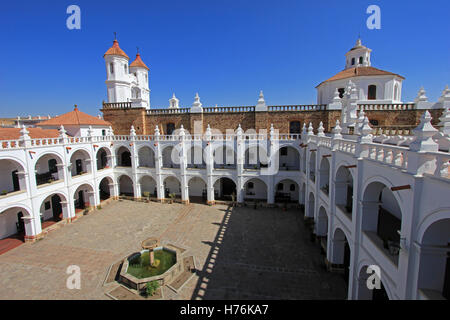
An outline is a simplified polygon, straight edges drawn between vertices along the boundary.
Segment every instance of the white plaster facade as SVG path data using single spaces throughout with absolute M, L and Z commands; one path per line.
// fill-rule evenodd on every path
M 359 135 L 342 137 L 340 125 L 336 126 L 333 134 L 325 135 L 320 129 L 318 135 L 314 135 L 311 127 L 300 135 L 278 134 L 272 129 L 268 137 L 244 133 L 239 127 L 235 134 L 225 138 L 208 130 L 202 136 L 188 134 L 182 127 L 177 135 L 162 136 L 157 129 L 155 136 L 137 136 L 133 127 L 127 136 L 110 135 L 104 136 L 68 137 L 63 134 L 57 139 L 30 139 L 24 130 L 19 141 L 2 141 L 0 152 L 2 185 L 10 193 L 0 196 L 0 237 L 4 238 L 16 232 L 21 212 L 26 238 L 32 241 L 42 233 L 42 220 L 50 219 L 54 215 L 52 197 L 59 195 L 62 218 L 69 222 L 76 217 L 76 206 L 80 204 L 80 191 L 86 206 L 96 207 L 107 194 L 112 197 L 124 195 L 140 198 L 147 193 L 158 199 L 168 198 L 168 193 L 173 193 L 185 203 L 192 197 L 204 197 L 205 202 L 212 204 L 219 198 L 226 199 L 234 191 L 238 203 L 257 200 L 272 206 L 287 201 L 304 207 L 305 218 L 314 221 L 314 235 L 325 241 L 327 263 L 335 268 L 345 266 L 345 245 L 349 248 L 349 299 L 370 298 L 372 294 L 364 284 L 368 276 L 364 269 L 370 265 L 380 266 L 382 283 L 389 299 L 441 299 L 450 240 L 450 199 L 449 152 L 438 152 L 438 143 L 431 138 L 440 135 L 440 140 L 450 138 L 445 132 L 439 133 L 430 125 L 430 116 L 426 113 L 415 133 L 415 141 L 407 146 L 380 143 L 372 136 L 367 117 L 359 124 Z M 399 221 L 399 242 L 390 242 L 389 250 L 384 247 L 376 217 L 381 215 L 380 206 Z M 269 175 L 257 157 L 258 167 L 253 167 L 251 149 L 265 151 L 272 167 L 279 168 Z M 55 159 L 54 180 L 37 185 L 36 174 L 49 172 L 49 159 Z M 188 155 L 194 146 L 202 150 L 203 156 L 194 166 L 188 164 Z M 224 157 L 215 155 L 221 148 L 225 148 L 225 160 L 233 162 L 231 166 L 214 164 Z M 14 191 L 11 182 L 11 171 L 17 170 L 19 189 Z M 73 171 L 74 159 L 82 159 L 82 172 Z M 167 166 L 163 166 L 163 153 L 172 149 Z M 444 124 L 450 121 L 448 116 L 443 118 Z M 179 167 L 171 167 L 173 161 Z

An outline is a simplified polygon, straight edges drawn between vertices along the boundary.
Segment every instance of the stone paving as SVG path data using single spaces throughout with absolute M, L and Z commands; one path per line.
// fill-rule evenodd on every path
M 116 283 L 103 285 L 110 266 L 130 253 L 140 250 L 140 242 L 149 237 L 159 237 L 163 244 L 168 242 L 187 249 L 184 256 L 194 255 L 198 272 L 177 292 L 164 287 L 164 299 L 345 299 L 347 290 L 342 276 L 326 272 L 318 245 L 309 242 L 309 235 L 303 225 L 303 218 L 298 209 L 283 210 L 264 208 L 233 208 L 221 205 L 211 207 L 198 204 L 189 205 L 115 201 L 103 208 L 49 233 L 44 239 L 32 244 L 27 243 L 0 256 L 0 299 L 111 299 L 104 293 L 115 289 Z M 66 270 L 69 265 L 78 265 L 81 270 L 81 290 L 69 290 L 66 286 L 67 277 Z

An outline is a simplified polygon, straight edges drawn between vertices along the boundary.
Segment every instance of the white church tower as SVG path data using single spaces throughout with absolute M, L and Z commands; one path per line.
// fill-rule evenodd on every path
M 107 78 L 105 82 L 107 86 L 107 95 L 108 103 L 131 102 L 131 107 L 150 109 L 150 99 L 149 78 L 148 73 L 149 69 L 142 60 L 138 52 L 134 61 L 129 65 L 129 58 L 125 52 L 120 48 L 117 39 L 114 39 L 112 47 L 105 52 L 104 57 L 106 66 Z

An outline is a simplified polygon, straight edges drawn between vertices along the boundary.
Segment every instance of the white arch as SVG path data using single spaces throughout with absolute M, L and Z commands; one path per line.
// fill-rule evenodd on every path
M 237 182 L 235 177 L 230 175 L 231 176 L 215 176 L 212 181 L 212 185 L 214 185 L 219 179 L 224 178 L 228 178 L 234 182 L 237 188 Z
M 18 208 L 22 209 L 27 212 L 26 213 L 27 217 L 32 217 L 32 209 L 27 206 L 23 204 L 19 203 L 13 203 L 11 204 L 10 204 L 5 207 L 0 207 L 0 213 L 4 212 L 9 209 Z M 25 212 L 24 215 L 25 217 Z
M 190 180 L 192 180 L 193 178 L 197 178 L 201 179 L 207 186 L 207 183 L 203 177 L 202 176 L 194 175 L 192 176 L 187 176 L 187 184 L 189 184 Z
M 417 231 L 417 240 L 420 244 L 421 243 L 423 242 L 423 238 L 426 232 L 434 223 L 445 220 L 446 219 L 450 219 L 450 207 L 443 207 L 445 208 L 440 208 L 432 211 L 431 213 L 427 214 L 425 219 L 422 220 L 419 224 L 416 229 Z
M 364 197 L 368 186 L 373 183 L 377 182 L 383 184 L 390 190 L 390 188 L 394 186 L 394 185 L 391 181 L 384 177 L 377 175 L 376 175 L 366 179 L 362 187 L 362 191 L 361 196 L 362 194 L 362 199 L 364 202 Z M 404 217 L 403 208 L 403 204 L 402 195 L 397 192 L 392 192 L 392 193 L 396 200 L 399 208 L 402 218 Z
M 26 165 L 23 161 L 23 160 L 17 157 L 10 155 L 1 155 L 0 157 L 0 161 L 3 160 L 8 160 L 14 162 L 15 162 L 21 166 L 22 168 L 23 171 L 25 167 L 26 169 Z

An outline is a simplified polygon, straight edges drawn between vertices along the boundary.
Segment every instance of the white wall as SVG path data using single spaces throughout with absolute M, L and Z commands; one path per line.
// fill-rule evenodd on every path
M 206 190 L 206 185 L 202 179 L 198 178 L 191 178 L 189 182 L 189 196 L 198 196 L 196 197 L 202 196 L 203 190 Z
M 245 191 L 244 198 L 253 199 L 267 199 L 267 188 L 265 183 L 258 179 L 250 179 L 245 185 Z M 248 184 L 252 182 L 253 184 L 253 188 L 250 188 Z
M 180 184 L 178 180 L 176 178 L 172 177 L 168 177 L 168 178 L 164 180 L 164 184 L 166 188 L 168 188 L 170 193 L 175 193 L 176 195 L 180 195 L 181 193 Z
M 152 178 L 148 176 L 143 176 L 140 181 L 141 185 L 141 194 L 143 194 L 145 192 L 149 192 L 153 195 L 155 191 L 156 183 L 156 181 Z
M 401 97 L 402 79 L 395 76 L 387 75 L 385 76 L 361 76 L 327 82 L 320 85 L 317 89 L 317 104 L 329 104 L 333 102 L 335 90 L 341 88 L 346 88 L 350 79 L 355 84 L 358 92 L 359 103 L 401 103 Z M 368 94 L 368 85 L 377 85 L 376 95 L 377 99 L 375 100 L 367 100 Z M 393 96 L 394 88 L 395 83 L 399 85 L 399 99 L 395 100 Z
M 8 192 L 10 192 L 14 190 L 13 184 L 12 173 L 15 169 L 19 172 L 24 170 L 19 165 L 11 161 L 7 160 L 0 160 L 0 192 L 4 190 Z
M 0 213 L 0 239 L 2 239 L 9 236 L 17 233 L 16 222 L 18 222 L 17 215 L 17 213 L 21 211 L 20 210 L 16 208 L 12 208 L 2 213 Z

